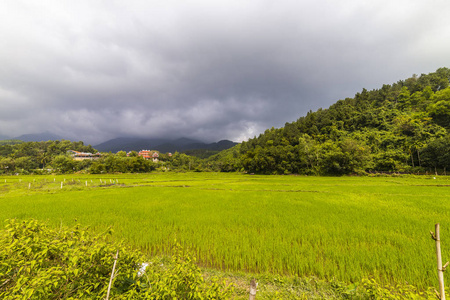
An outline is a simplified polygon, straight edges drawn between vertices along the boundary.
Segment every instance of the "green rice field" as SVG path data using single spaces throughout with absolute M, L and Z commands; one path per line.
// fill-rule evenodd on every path
M 91 226 L 94 230 L 103 230 L 111 225 L 114 231 L 114 237 L 126 240 L 130 244 L 152 254 L 169 253 L 175 243 L 179 242 L 192 251 L 201 265 L 225 270 L 286 275 L 312 276 L 349 282 L 357 282 L 364 278 L 373 278 L 382 283 L 408 283 L 421 288 L 436 285 L 437 277 L 435 258 L 435 244 L 430 235 L 435 223 L 441 223 L 441 244 L 444 262 L 450 259 L 450 178 L 442 176 L 368 177 L 335 177 L 267 176 L 219 173 L 153 173 L 145 174 L 41 176 L 0 176 L 0 220 L 15 218 L 23 219 L 32 218 L 47 221 L 54 226 L 79 224 Z

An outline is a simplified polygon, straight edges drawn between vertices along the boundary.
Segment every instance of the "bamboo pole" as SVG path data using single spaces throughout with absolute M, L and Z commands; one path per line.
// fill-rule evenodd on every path
M 254 300 L 256 299 L 257 285 L 258 285 L 255 280 L 256 279 L 252 279 L 251 281 L 250 290 L 249 300 Z
M 436 241 L 436 245 L 437 267 L 438 271 L 439 289 L 439 298 L 440 300 L 444 300 L 446 299 L 445 292 L 444 281 L 444 277 L 443 273 L 448 265 L 449 265 L 449 262 L 446 263 L 445 266 L 442 266 L 442 260 L 440 242 L 440 224 L 438 223 L 436 224 L 435 225 L 435 233 L 431 232 L 429 233 L 433 236 L 431 237 Z
M 117 250 L 116 256 L 114 258 L 114 262 L 112 271 L 108 288 L 107 293 L 107 295 L 105 299 L 107 300 L 109 299 L 110 291 L 112 284 L 112 282 L 115 276 L 115 271 L 116 263 L 118 258 L 119 250 Z

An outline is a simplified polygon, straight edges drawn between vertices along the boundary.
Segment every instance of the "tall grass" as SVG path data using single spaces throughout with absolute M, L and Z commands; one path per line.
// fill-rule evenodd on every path
M 410 283 L 420 287 L 433 285 L 437 277 L 435 268 L 434 245 L 428 232 L 433 229 L 435 223 L 440 222 L 444 261 L 450 254 L 450 232 L 450 180 L 446 177 L 379 177 L 375 178 L 343 177 L 258 176 L 236 174 L 195 173 L 164 173 L 158 174 L 101 176 L 87 175 L 32 177 L 0 177 L 0 219 L 15 218 L 34 218 L 48 220 L 56 226 L 62 223 L 71 225 L 77 222 L 102 230 L 112 225 L 116 236 L 151 253 L 168 253 L 176 241 L 191 249 L 202 264 L 222 269 L 301 275 L 313 275 L 327 279 L 334 278 L 349 282 L 359 281 L 363 277 L 373 277 L 382 282 Z

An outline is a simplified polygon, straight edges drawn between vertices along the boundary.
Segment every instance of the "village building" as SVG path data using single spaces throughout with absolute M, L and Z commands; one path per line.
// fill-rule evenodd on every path
M 154 150 L 141 150 L 140 152 L 139 150 L 138 156 L 142 157 L 147 160 L 151 160 L 150 159 L 154 162 L 158 162 L 159 160 L 159 152 Z M 127 155 L 129 155 L 128 153 Z
M 71 155 L 74 160 L 78 160 L 79 161 L 88 159 L 91 160 L 97 159 L 102 155 L 98 152 L 94 154 L 85 152 L 81 152 L 73 150 L 67 150 L 67 153 Z

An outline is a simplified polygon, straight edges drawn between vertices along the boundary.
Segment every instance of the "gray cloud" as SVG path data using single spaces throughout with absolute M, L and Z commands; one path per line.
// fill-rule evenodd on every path
M 238 141 L 254 136 L 273 126 L 278 127 L 305 115 L 307 111 L 329 106 L 337 100 L 352 96 L 363 88 L 374 89 L 418 73 L 428 73 L 447 64 L 450 47 L 450 2 L 442 0 L 427 2 L 417 0 L 387 1 L 276 1 L 173 1 L 56 1 L 5 0 L 0 6 L 0 135 L 17 135 L 48 130 L 65 137 L 95 143 L 119 136 L 127 135 L 180 137 L 185 136 L 211 141 L 227 138 Z

